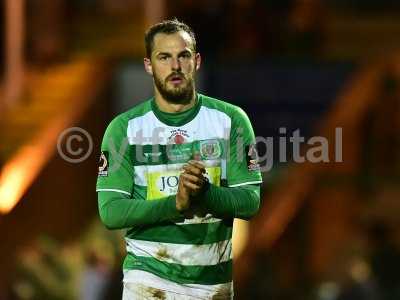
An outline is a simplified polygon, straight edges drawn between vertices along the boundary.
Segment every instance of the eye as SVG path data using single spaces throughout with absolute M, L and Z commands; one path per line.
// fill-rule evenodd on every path
M 191 58 L 191 53 L 187 52 L 184 53 L 183 54 L 182 52 L 181 57 L 186 59 Z

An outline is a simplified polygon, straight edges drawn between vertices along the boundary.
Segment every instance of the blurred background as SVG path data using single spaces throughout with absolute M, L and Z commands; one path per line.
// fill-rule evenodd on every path
M 240 105 L 250 116 L 257 136 L 274 138 L 273 167 L 263 173 L 262 206 L 258 215 L 250 223 L 238 222 L 235 229 L 235 284 L 237 299 L 309 300 L 379 300 L 400 299 L 400 84 L 400 2 L 395 0 L 205 0 L 201 1 L 189 0 L 3 0 L 1 4 L 0 113 L 0 299 L 121 299 L 121 261 L 124 255 L 123 232 L 107 231 L 99 222 L 95 189 L 100 143 L 105 127 L 114 116 L 152 95 L 152 80 L 143 70 L 144 43 L 143 34 L 148 26 L 165 18 L 175 16 L 191 25 L 197 34 L 198 44 L 204 63 L 197 79 L 198 91 Z M 323 136 L 329 143 L 329 161 L 295 163 L 289 138 L 297 128 L 306 141 L 313 136 Z M 73 126 L 83 128 L 89 137 L 74 138 L 67 144 L 60 142 L 60 135 Z M 61 154 L 68 147 L 76 157 L 66 157 Z M 311 146 L 303 142 L 300 153 L 308 152 Z M 260 156 L 272 150 L 260 144 Z M 335 128 L 341 128 L 341 137 L 336 134 Z M 340 148 L 342 158 L 335 162 Z M 279 151 L 288 152 L 283 160 Z

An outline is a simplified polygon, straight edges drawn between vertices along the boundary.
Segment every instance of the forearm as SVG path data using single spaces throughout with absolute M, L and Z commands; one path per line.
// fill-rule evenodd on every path
M 206 192 L 204 199 L 207 210 L 211 213 L 217 216 L 233 218 L 249 219 L 257 213 L 260 203 L 260 190 L 259 186 L 251 185 L 240 187 L 235 187 L 231 188 L 227 187 L 220 187 L 210 184 L 210 186 Z
M 121 193 L 102 191 L 98 193 L 98 203 L 100 218 L 107 228 L 112 229 L 119 229 L 132 227 L 138 225 L 148 225 L 165 221 L 169 221 L 181 217 L 181 215 L 176 208 L 175 196 L 169 196 L 164 198 L 148 201 L 136 199 L 132 199 Z

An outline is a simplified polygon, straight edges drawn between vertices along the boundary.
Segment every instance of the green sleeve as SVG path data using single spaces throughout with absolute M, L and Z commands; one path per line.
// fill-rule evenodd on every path
M 132 148 L 129 144 L 127 136 L 127 129 L 128 123 L 122 117 L 118 116 L 108 126 L 104 135 L 101 147 L 101 153 L 99 165 L 99 171 L 97 179 L 96 191 L 113 191 L 131 195 L 133 190 L 134 176 L 134 171 L 132 159 Z
M 260 203 L 260 187 L 257 185 L 249 185 L 231 188 L 227 187 L 220 187 L 210 184 L 204 196 L 205 206 L 209 212 L 216 216 L 224 218 L 234 218 L 249 219 L 257 213 Z
M 240 107 L 236 107 L 232 114 L 232 124 L 230 133 L 227 163 L 227 185 L 230 187 L 235 187 L 245 185 L 262 183 L 261 175 L 256 146 L 256 139 L 250 120 L 244 111 Z
M 149 201 L 147 201 L 140 199 L 133 199 L 122 193 L 102 191 L 98 193 L 98 205 L 100 217 L 105 226 L 109 229 L 119 229 L 128 228 L 139 225 L 148 225 L 161 222 L 176 220 L 182 217 L 181 213 L 176 209 L 175 195 Z

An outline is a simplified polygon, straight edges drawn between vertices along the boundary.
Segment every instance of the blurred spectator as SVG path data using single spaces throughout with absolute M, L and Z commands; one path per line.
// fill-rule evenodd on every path
M 48 237 L 42 237 L 34 244 L 21 253 L 19 270 L 17 280 L 13 286 L 17 299 L 44 300 L 69 300 L 74 298 L 73 287 L 72 274 L 66 262 L 60 254 L 61 250 L 58 244 Z
M 203 1 L 168 1 L 168 15 L 176 17 L 180 20 L 189 23 L 196 33 L 199 43 L 197 46 L 199 52 L 203 54 L 207 61 L 214 61 L 221 54 L 222 48 L 226 41 L 226 31 L 230 28 L 226 26 L 226 21 L 228 17 L 228 9 L 230 1 L 224 0 L 207 0 Z
M 326 15 L 325 15 L 322 1 L 318 0 L 296 0 L 289 16 L 288 25 L 288 46 L 287 44 L 289 54 L 300 56 L 306 56 L 311 57 L 317 55 L 322 43 L 324 27 L 324 23 L 326 20 Z
M 374 280 L 371 275 L 370 267 L 364 259 L 360 258 L 355 258 L 350 262 L 349 269 L 349 277 L 345 285 L 341 287 L 341 291 L 337 299 L 338 300 L 381 300 L 381 297 L 379 295 L 376 284 Z
M 209 0 L 200 2 L 187 0 L 185 1 L 168 1 L 168 13 L 170 17 L 175 16 L 191 25 L 199 37 L 201 42 L 198 46 L 199 51 L 205 54 L 208 60 L 222 59 L 242 57 L 249 59 L 260 57 L 270 54 L 280 56 L 284 55 L 297 56 L 311 56 L 317 54 L 321 44 L 324 30 L 325 16 L 323 3 L 319 0 L 291 0 L 277 1 L 237 0 L 233 1 L 219 0 L 215 1 Z
M 106 259 L 94 251 L 92 251 L 87 255 L 86 262 L 86 266 L 83 272 L 82 277 L 80 292 L 80 300 L 97 300 L 106 299 L 105 297 L 106 289 L 108 285 L 110 278 L 111 272 L 110 267 Z
M 257 1 L 249 0 L 239 0 L 234 2 L 230 10 L 230 14 L 227 23 L 227 27 L 229 28 L 228 37 L 228 42 L 225 48 L 226 53 L 230 54 L 236 57 L 239 56 L 245 56 L 249 59 L 254 55 L 260 54 L 263 37 L 263 32 L 265 28 L 262 23 L 266 20 L 266 13 L 264 9 L 258 9 L 260 8 Z
M 5 22 L 4 17 L 0 23 L 0 29 L 2 34 L 0 34 L 0 45 L 1 49 L 5 49 L 5 35 L 4 33 L 6 29 L 4 24 Z M 0 54 L 0 71 L 2 75 L 3 76 L 5 61 L 5 51 L 3 50 Z M 0 16 L 5 16 L 5 7 L 4 3 L 3 5 L 0 5 L 0 13 L 2 15 Z M 5 3 L 5 1 L 2 2 Z
M 400 278 L 399 274 L 400 266 L 400 251 L 394 240 L 394 233 L 392 229 L 382 222 L 377 222 L 370 227 L 369 232 L 369 236 L 371 247 L 371 263 L 373 274 L 375 275 L 383 300 L 391 300 L 400 299 Z
M 27 1 L 29 15 L 28 22 L 28 43 L 33 60 L 38 63 L 43 64 L 56 62 L 63 58 L 66 54 L 68 21 L 66 20 L 67 10 L 67 2 L 64 0 L 34 0 L 30 1 Z

